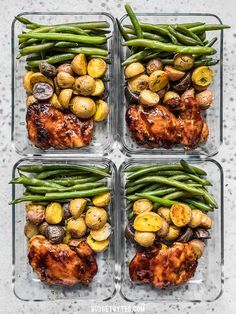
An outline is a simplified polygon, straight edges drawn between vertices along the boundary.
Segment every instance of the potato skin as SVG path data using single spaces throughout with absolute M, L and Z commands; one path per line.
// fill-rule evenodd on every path
M 201 225 L 203 214 L 200 210 L 196 209 L 194 209 L 193 211 L 192 209 L 191 219 L 189 223 L 188 224 L 191 228 L 195 228 Z
M 86 240 L 89 245 L 92 249 L 94 251 L 99 253 L 100 252 L 104 251 L 108 248 L 109 244 L 109 240 L 107 239 L 103 241 L 97 241 L 94 239 L 93 239 L 91 235 L 89 235 Z
M 104 93 L 105 89 L 105 87 L 103 81 L 100 79 L 94 79 L 95 81 L 95 87 L 93 93 L 92 92 L 91 96 L 96 96 L 96 97 L 100 96 Z
M 84 75 L 77 78 L 76 79 L 74 84 L 74 88 L 80 95 L 87 96 L 91 95 L 94 92 L 95 88 L 95 81 L 91 76 L 87 75 Z
M 32 95 L 31 95 L 27 97 L 26 101 L 26 105 L 28 108 L 31 104 L 35 104 L 38 103 L 38 100 Z
M 182 227 L 186 225 L 190 222 L 191 218 L 191 209 L 188 205 L 180 203 L 179 203 L 172 205 L 170 211 L 170 216 L 172 221 L 174 225 L 178 227 Z
M 162 238 L 166 236 L 168 234 L 169 230 L 169 225 L 165 219 L 163 217 L 162 221 L 162 225 L 161 229 L 159 229 L 156 233 L 157 236 Z
M 187 71 L 191 69 L 194 65 L 194 59 L 191 55 L 187 54 L 179 53 L 174 56 L 174 68 L 181 71 Z
M 58 109 L 63 110 L 64 110 L 64 108 L 59 101 L 58 96 L 54 93 L 50 99 L 49 101 L 52 106 Z
M 186 90 L 181 96 L 181 101 L 183 101 L 187 99 L 188 98 L 195 98 L 195 92 L 194 88 L 193 88 Z
M 86 234 L 87 228 L 84 218 L 80 217 L 76 219 L 72 218 L 69 219 L 67 225 L 67 230 L 71 235 L 72 237 L 76 238 L 80 238 L 84 236 Z
M 99 58 L 92 58 L 88 63 L 88 65 L 87 70 L 89 75 L 94 78 L 99 78 L 103 76 L 106 72 L 107 68 L 107 64 L 106 63 L 103 59 Z
M 139 244 L 144 247 L 148 247 L 152 245 L 154 245 L 153 244 L 155 240 L 155 233 L 151 232 L 143 232 L 135 231 L 134 238 L 135 241 Z
M 84 118 L 84 119 L 92 117 L 95 114 L 96 110 L 96 105 L 94 101 L 90 98 L 88 97 L 76 96 L 72 98 L 71 103 L 71 109 L 75 115 L 76 114 L 79 118 Z
M 168 75 L 168 79 L 171 81 L 177 81 L 181 79 L 185 74 L 185 72 L 181 71 L 178 70 L 171 66 L 167 65 L 168 66 L 165 66 L 164 70 L 167 74 Z
M 110 110 L 108 105 L 106 101 L 99 99 L 101 100 L 96 101 L 96 111 L 94 115 L 94 121 L 96 122 L 100 122 L 106 119 L 108 115 Z
M 36 225 L 38 225 L 42 223 L 44 221 L 45 217 L 45 208 L 35 208 L 37 209 L 32 209 L 27 211 L 26 216 L 27 220 L 32 223 Z
M 95 230 L 97 230 L 103 227 L 107 221 L 108 216 L 106 210 L 103 208 L 96 207 L 92 207 L 86 212 L 85 219 L 86 224 L 90 229 Z
M 38 226 L 37 226 L 34 224 L 30 222 L 27 222 L 24 227 L 24 232 L 25 236 L 29 239 L 38 234 L 39 233 Z
M 173 241 L 179 237 L 180 233 L 180 228 L 174 225 L 170 225 L 169 228 L 169 230 L 167 234 L 164 238 L 165 238 L 165 240 L 169 241 Z
M 58 99 L 60 103 L 63 107 L 63 108 L 67 109 L 69 108 L 69 104 L 73 93 L 73 90 L 71 89 L 64 89 L 60 92 L 59 97 L 59 99 Z
M 151 201 L 146 199 L 138 199 L 140 200 L 136 200 L 133 205 L 133 210 L 134 214 L 138 215 L 145 212 L 149 212 L 153 209 L 153 205 Z
M 72 76 L 74 76 L 75 73 L 74 72 L 72 69 L 72 67 L 70 63 L 66 63 L 62 64 L 57 67 L 57 73 L 58 73 L 62 71 L 62 72 L 66 72 L 70 74 Z
M 149 60 L 147 64 L 146 65 L 146 70 L 148 75 L 151 75 L 154 71 L 158 70 L 162 70 L 163 68 L 163 64 L 161 60 L 157 58 Z
M 192 240 L 188 243 L 191 244 L 195 254 L 196 254 L 199 259 L 203 254 L 205 246 L 205 245 L 201 240 L 195 239 L 193 240 Z
M 92 201 L 94 205 L 94 206 L 99 207 L 103 207 L 109 205 L 109 204 L 111 200 L 111 196 L 110 192 L 106 192 L 102 193 L 93 197 L 92 200 Z
M 32 76 L 35 73 L 32 71 L 30 71 L 26 73 L 23 79 L 23 86 L 28 93 L 31 94 L 32 92 L 32 88 L 30 80 Z
M 99 241 L 103 241 L 108 239 L 111 233 L 111 227 L 109 223 L 106 223 L 103 227 L 97 230 L 92 230 L 91 229 L 90 234 L 94 240 Z
M 127 78 L 131 78 L 136 76 L 140 74 L 145 72 L 145 69 L 143 65 L 139 62 L 134 62 L 130 64 L 125 68 L 124 74 L 125 72 L 125 77 Z
M 204 228 L 209 229 L 212 227 L 212 219 L 207 215 L 203 213 L 202 218 L 202 220 L 200 226 Z
M 165 87 L 168 83 L 168 77 L 167 73 L 161 70 L 156 70 L 150 75 L 148 85 L 150 90 L 154 92 L 157 92 Z
M 136 231 L 147 232 L 157 232 L 162 226 L 162 218 L 157 214 L 153 212 L 145 212 L 136 216 L 133 226 Z
M 176 98 L 180 98 L 179 94 L 173 91 L 167 91 L 164 97 L 163 101 L 164 105 L 166 103 L 171 99 Z
M 61 71 L 61 72 L 58 73 L 56 79 L 57 77 L 57 82 L 59 86 L 59 87 L 64 88 L 72 88 L 74 84 L 75 80 L 74 77 L 69 74 L 69 73 Z
M 87 63 L 86 56 L 83 54 L 79 54 L 75 56 L 71 63 L 71 67 L 74 72 L 79 75 L 86 75 L 87 73 Z
M 139 99 L 139 103 L 144 106 L 149 107 L 151 107 L 157 105 L 160 99 L 159 95 L 158 94 L 146 89 L 140 92 Z
M 198 104 L 202 110 L 205 110 L 211 107 L 214 97 L 212 92 L 208 90 L 206 90 L 201 92 L 196 95 L 196 100 Z
M 159 207 L 157 211 L 158 214 L 167 221 L 168 224 L 171 224 L 172 222 L 171 218 L 170 217 L 170 208 L 162 206 L 163 207 Z
M 30 81 L 31 89 L 33 89 L 34 84 L 39 83 L 46 83 L 53 87 L 54 87 L 53 81 L 52 79 L 47 77 L 41 73 L 40 72 L 37 72 L 33 73 L 30 77 Z
M 132 92 L 138 94 L 143 90 L 148 89 L 148 87 L 149 77 L 145 74 L 141 74 L 137 76 L 128 80 L 128 89 Z
M 72 199 L 70 202 L 69 209 L 71 214 L 75 219 L 79 217 L 83 212 L 87 204 L 87 200 L 82 198 L 75 198 L 77 199 Z

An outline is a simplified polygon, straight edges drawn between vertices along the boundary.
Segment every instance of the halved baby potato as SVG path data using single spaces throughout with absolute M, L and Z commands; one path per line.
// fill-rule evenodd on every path
M 91 96 L 101 96 L 104 92 L 105 91 L 105 87 L 103 81 L 100 79 L 94 79 L 95 81 L 95 87 L 93 93 L 92 92 Z
M 180 203 L 179 203 L 172 205 L 170 209 L 170 217 L 174 225 L 178 227 L 182 227 L 186 225 L 190 222 L 192 213 L 191 214 L 191 209 L 188 205 Z
M 26 73 L 23 79 L 23 85 L 25 89 L 28 93 L 32 93 L 32 86 L 30 80 L 32 76 L 35 73 L 32 71 L 30 71 Z
M 86 56 L 83 54 L 79 54 L 75 56 L 71 63 L 72 70 L 77 74 L 80 75 L 86 75 L 87 73 L 87 63 Z
M 154 242 L 156 237 L 154 232 L 143 232 L 135 231 L 134 238 L 135 241 L 139 244 L 144 247 L 148 247 L 152 245 L 153 245 Z
M 94 78 L 99 78 L 103 76 L 104 76 L 105 73 L 107 68 L 107 64 L 106 63 L 103 59 L 99 58 L 92 58 L 88 63 L 88 65 L 87 70 L 89 75 Z
M 149 78 L 149 89 L 154 92 L 156 92 L 164 88 L 168 83 L 168 76 L 166 72 L 161 70 L 157 70 L 152 73 L 151 74 Z
M 209 86 L 213 79 L 213 73 L 211 69 L 207 66 L 202 66 L 195 69 L 192 74 L 192 80 L 194 84 L 200 87 L 205 87 Z
M 92 230 L 91 229 L 90 234 L 94 240 L 99 241 L 104 241 L 108 239 L 111 233 L 111 227 L 109 223 L 106 223 L 103 227 L 97 230 Z
M 59 100 L 56 94 L 54 93 L 50 99 L 50 104 L 54 107 L 58 109 L 63 110 L 64 108 L 59 101 Z
M 94 207 L 90 207 L 86 213 L 85 217 L 85 221 L 88 227 L 93 230 L 98 230 L 104 226 L 106 224 L 108 216 L 106 211 L 104 208 Z
M 139 99 L 139 103 L 144 106 L 149 107 L 151 107 L 157 105 L 160 99 L 159 95 L 158 94 L 151 91 L 147 89 L 140 91 Z
M 78 116 L 79 118 L 83 118 L 86 119 L 91 117 L 95 114 L 96 110 L 96 105 L 93 99 L 92 99 L 88 97 L 76 96 L 72 98 L 71 103 L 71 108 L 72 112 Z
M 36 83 L 46 83 L 52 86 L 53 88 L 54 86 L 53 80 L 47 77 L 41 73 L 40 72 L 36 72 L 31 75 L 29 81 L 30 79 L 31 91 L 33 87 Z
M 70 102 L 73 92 L 73 90 L 71 89 L 64 89 L 60 92 L 59 97 L 59 101 L 62 106 L 66 109 L 68 109 Z
M 93 204 L 98 207 L 102 207 L 106 206 L 110 203 L 111 199 L 111 195 L 110 192 L 106 192 L 102 193 L 93 197 L 92 200 Z
M 108 248 L 109 244 L 109 240 L 107 239 L 103 241 L 97 241 L 94 239 L 93 239 L 91 235 L 88 235 L 87 240 L 86 240 L 89 245 L 92 249 L 92 250 L 96 252 L 100 252 L 104 251 Z
M 144 212 L 149 212 L 153 209 L 153 205 L 151 201 L 147 199 L 138 199 L 140 200 L 136 200 L 133 205 L 133 210 L 134 214 L 138 215 Z
M 148 89 L 149 78 L 148 75 L 144 74 L 140 74 L 128 80 L 128 88 L 130 92 L 138 94 L 143 90 Z
M 139 62 L 134 62 L 130 64 L 125 68 L 124 74 L 125 72 L 125 77 L 127 78 L 131 78 L 136 76 L 140 74 L 145 72 L 145 69 L 143 65 Z
M 164 70 L 167 74 L 170 81 L 177 81 L 181 79 L 185 74 L 185 72 L 181 71 L 180 71 L 169 65 L 166 65 L 164 69 Z
M 107 118 L 107 117 L 109 113 L 109 108 L 108 104 L 104 101 L 100 99 L 101 100 L 96 101 L 96 106 L 97 104 L 96 111 L 96 112 L 94 116 L 94 121 L 96 122 L 100 122 Z
M 135 218 L 134 223 L 134 229 L 138 231 L 145 232 L 157 232 L 162 226 L 162 218 L 157 214 L 153 212 L 145 212 L 140 214 Z
M 203 215 L 202 211 L 198 210 L 199 209 L 195 209 L 191 211 L 191 219 L 189 223 L 188 222 L 189 227 L 194 228 L 195 228 L 201 225 Z

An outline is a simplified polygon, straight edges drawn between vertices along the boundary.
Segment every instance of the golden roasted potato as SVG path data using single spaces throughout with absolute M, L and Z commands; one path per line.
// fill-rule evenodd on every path
M 71 103 L 71 109 L 75 115 L 76 114 L 79 118 L 83 118 L 86 119 L 91 117 L 95 114 L 96 110 L 96 105 L 94 101 L 91 98 L 87 97 L 80 96 L 76 96 L 72 98 Z
M 138 215 L 144 212 L 148 212 L 152 210 L 153 209 L 153 205 L 151 201 L 147 199 L 138 199 L 140 200 L 136 200 L 133 205 L 133 210 L 134 214 Z
M 96 97 L 100 96 L 104 93 L 105 89 L 105 87 L 103 81 L 100 79 L 94 79 L 95 81 L 95 88 L 92 94 L 90 95 L 92 96 L 96 96 Z
M 30 71 L 26 73 L 23 79 L 23 85 L 26 91 L 31 94 L 32 92 L 32 87 L 31 82 L 30 80 L 32 76 L 35 73 L 32 71 Z
M 170 225 L 169 228 L 169 230 L 167 234 L 164 238 L 166 239 L 164 240 L 171 241 L 172 241 L 176 239 L 180 236 L 181 229 L 178 227 L 174 225 Z
M 166 103 L 171 99 L 176 98 L 180 98 L 179 94 L 177 92 L 171 91 L 167 91 L 165 94 L 163 101 L 164 105 Z
M 91 95 L 94 91 L 96 86 L 94 78 L 88 75 L 84 75 L 79 77 L 75 80 L 74 88 L 80 95 L 87 96 Z
M 111 199 L 111 195 L 110 192 L 106 192 L 102 193 L 93 197 L 92 200 L 92 201 L 94 205 L 94 206 L 98 207 L 102 207 L 106 206 L 110 203 Z
M 79 217 L 83 212 L 86 207 L 87 203 L 87 200 L 83 198 L 75 198 L 77 199 L 72 199 L 70 202 L 69 209 L 71 214 L 75 219 Z
M 204 228 L 209 229 L 212 227 L 212 219 L 206 214 L 202 213 L 202 220 L 200 226 Z
M 157 211 L 158 215 L 159 215 L 166 220 L 169 225 L 170 223 L 171 225 L 172 221 L 170 217 L 170 208 L 166 207 L 162 207 L 164 206 L 160 207 L 159 207 Z
M 88 227 L 93 230 L 97 230 L 103 227 L 107 221 L 108 216 L 106 211 L 104 208 L 94 207 L 90 207 L 86 213 L 85 217 L 85 221 Z
M 99 241 L 103 241 L 109 238 L 109 237 L 111 233 L 111 227 L 109 223 L 106 223 L 103 227 L 97 230 L 92 230 L 91 229 L 90 234 L 94 240 Z
M 79 54 L 75 56 L 71 63 L 72 70 L 77 74 L 80 75 L 86 75 L 87 73 L 87 63 L 86 56 L 83 54 Z
M 174 56 L 173 64 L 174 62 L 174 68 L 181 71 L 187 71 L 191 69 L 194 65 L 194 58 L 189 54 L 179 53 Z
M 194 251 L 198 258 L 200 258 L 203 254 L 205 246 L 205 245 L 202 241 L 197 239 L 194 239 L 190 241 L 189 244 L 191 244 Z
M 61 91 L 61 89 L 59 85 L 58 84 L 56 76 L 53 80 L 54 83 L 55 93 L 58 97 Z
M 155 240 L 155 233 L 153 232 L 143 232 L 135 231 L 134 236 L 134 240 L 140 245 L 144 247 L 148 247 L 152 245 L 154 245 L 153 244 Z
M 63 210 L 61 204 L 56 202 L 52 202 L 46 207 L 45 216 L 46 221 L 50 224 L 58 224 L 62 221 L 63 217 Z
M 157 236 L 162 238 L 166 236 L 167 236 L 167 235 L 169 231 L 169 225 L 163 217 L 162 220 L 162 226 L 156 233 Z
M 26 215 L 26 220 L 36 225 L 38 225 L 42 223 L 44 221 L 45 217 L 45 208 L 44 206 L 32 205 L 30 210 L 27 210 Z
M 140 91 L 139 99 L 139 103 L 144 106 L 151 107 L 157 105 L 160 99 L 159 95 L 158 94 L 151 91 L 147 89 Z
M 196 95 L 196 100 L 198 104 L 202 110 L 205 110 L 211 107 L 214 97 L 212 92 L 208 90 L 206 90 L 201 92 L 197 94 Z
M 75 78 L 68 73 L 62 71 L 58 73 L 56 78 L 57 80 L 57 82 L 59 86 L 60 87 L 64 89 L 67 88 L 72 88 L 75 82 Z
M 152 75 L 150 74 L 157 70 L 162 70 L 163 68 L 163 64 L 161 60 L 157 58 L 149 60 L 146 66 L 146 70 L 148 75 Z
M 28 96 L 28 97 L 26 101 L 26 105 L 28 108 L 31 104 L 35 104 L 38 103 L 38 100 L 32 95 Z
M 131 78 L 136 76 L 140 74 L 145 72 L 145 69 L 143 65 L 139 62 L 134 62 L 130 64 L 125 68 L 124 74 L 125 72 L 125 77 L 127 78 Z
M 149 77 L 145 74 L 141 74 L 137 76 L 128 80 L 128 88 L 130 91 L 131 92 L 138 94 L 143 90 L 148 89 L 148 87 Z
M 195 69 L 192 74 L 192 79 L 193 83 L 200 87 L 204 87 L 202 88 L 209 86 L 213 79 L 213 73 L 211 69 L 207 66 L 202 66 Z
M 142 213 L 137 216 L 136 217 L 133 225 L 135 230 L 145 232 L 157 232 L 162 226 L 162 218 L 157 214 L 153 212 L 146 212 Z
M 57 73 L 62 72 L 66 72 L 70 74 L 72 76 L 74 76 L 75 73 L 73 72 L 72 67 L 70 63 L 65 63 L 63 64 L 62 64 L 57 67 Z
M 172 205 L 170 209 L 170 217 L 174 225 L 175 225 L 178 227 L 182 227 L 186 225 L 190 222 L 191 218 L 191 209 L 188 205 L 180 203 L 179 203 Z
M 63 110 L 64 108 L 59 101 L 59 100 L 56 94 L 54 93 L 52 97 L 51 97 L 49 101 L 52 106 L 58 109 Z
M 38 226 L 30 222 L 27 222 L 24 227 L 24 232 L 25 236 L 29 239 L 38 234 L 39 233 Z
M 99 58 L 92 58 L 88 63 L 88 65 L 87 70 L 89 75 L 94 78 L 99 78 L 103 76 L 104 76 L 105 73 L 107 68 L 107 64 L 106 63 L 103 59 Z
M 78 219 L 70 218 L 68 221 L 66 229 L 70 233 L 72 237 L 76 238 L 80 238 L 84 236 L 86 234 L 87 228 L 84 218 L 80 217 L 76 218 Z
M 161 70 L 157 70 L 150 74 L 148 85 L 150 90 L 154 92 L 156 92 L 164 88 L 168 83 L 168 76 L 166 72 Z
M 41 73 L 40 72 L 37 72 L 33 73 L 30 77 L 30 81 L 31 89 L 33 89 L 33 86 L 37 83 L 46 83 L 53 87 L 54 87 L 54 84 L 52 79 L 47 77 Z
M 169 80 L 172 81 L 177 81 L 181 79 L 185 74 L 185 72 L 181 71 L 180 71 L 169 65 L 166 65 L 164 69 L 164 70 L 167 74 Z
M 73 92 L 73 90 L 71 89 L 65 89 L 61 90 L 61 91 L 59 95 L 59 99 L 58 100 L 62 107 L 66 109 L 70 108 L 69 107 L 70 102 Z
M 109 107 L 107 103 L 108 102 L 106 102 L 102 100 L 98 100 L 97 102 L 96 100 L 96 106 L 97 104 L 96 111 L 94 117 L 94 121 L 96 122 L 100 122 L 107 118 L 107 117 L 109 113 Z
M 100 252 L 104 251 L 108 248 L 109 244 L 109 240 L 107 239 L 103 241 L 97 241 L 94 239 L 93 239 L 91 235 L 89 235 L 86 240 L 89 245 L 92 249 L 92 250 L 96 252 Z
M 63 242 L 65 244 L 69 244 L 69 243 L 71 240 L 71 235 L 66 229 L 66 233 L 64 237 Z
M 201 225 L 203 215 L 202 211 L 198 210 L 199 209 L 195 209 L 191 211 L 191 219 L 189 223 L 188 224 L 189 227 L 194 228 L 195 228 Z

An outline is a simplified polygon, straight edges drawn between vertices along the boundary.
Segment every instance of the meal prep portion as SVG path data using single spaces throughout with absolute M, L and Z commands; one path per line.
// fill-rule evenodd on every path
M 56 149 L 77 148 L 88 146 L 92 140 L 94 128 L 94 122 L 100 122 L 106 119 L 109 113 L 109 106 L 107 102 L 108 94 L 106 84 L 108 80 L 106 73 L 110 59 L 107 45 L 109 29 L 109 22 L 84 22 L 49 25 L 40 25 L 30 21 L 18 15 L 17 20 L 26 25 L 28 31 L 18 35 L 19 41 L 19 52 L 18 59 L 26 56 L 27 72 L 23 79 L 23 84 L 28 96 L 26 100 L 27 111 L 26 120 L 29 140 L 38 148 L 47 149 L 51 147 Z
M 130 5 L 124 5 L 131 22 L 130 25 L 123 25 L 117 20 L 119 30 L 124 40 L 123 45 L 129 49 L 129 56 L 122 62 L 126 82 L 124 87 L 127 100 L 129 104 L 126 113 L 126 121 L 133 138 L 138 144 L 148 148 L 171 148 L 177 145 L 181 145 L 187 150 L 191 150 L 206 142 L 209 135 L 209 130 L 205 111 L 213 105 L 214 95 L 209 88 L 214 78 L 214 73 L 211 67 L 220 61 L 212 56 L 218 52 L 213 47 L 218 37 L 209 39 L 205 36 L 208 31 L 221 30 L 229 27 L 228 25 L 216 24 L 207 24 L 199 22 L 176 24 L 155 24 L 139 22 Z
M 185 283 L 194 276 L 198 263 L 198 259 L 203 255 L 206 242 L 210 237 L 210 230 L 212 226 L 212 220 L 209 213 L 218 207 L 214 198 L 206 188 L 213 185 L 207 178 L 207 173 L 202 169 L 191 165 L 182 159 L 179 164 L 167 164 L 139 165 L 131 166 L 125 169 L 126 176 L 125 195 L 127 204 L 126 209 L 128 221 L 125 231 L 125 235 L 127 240 L 130 245 L 135 245 L 137 252 L 129 264 L 129 273 L 131 280 L 135 283 L 148 283 L 157 288 L 165 288 L 169 286 L 177 286 Z
M 94 166 L 66 164 L 48 165 L 21 165 L 17 167 L 20 176 L 14 179 L 9 183 L 16 184 L 21 184 L 25 186 L 25 191 L 21 198 L 12 201 L 11 204 L 16 204 L 25 201 L 26 221 L 24 231 L 28 241 L 28 258 L 30 264 L 42 282 L 49 284 L 72 286 L 79 283 L 88 284 L 92 281 L 98 270 L 95 254 L 106 250 L 109 245 L 109 240 L 112 230 L 111 224 L 108 212 L 108 207 L 111 201 L 111 194 L 107 181 L 110 176 L 110 169 Z

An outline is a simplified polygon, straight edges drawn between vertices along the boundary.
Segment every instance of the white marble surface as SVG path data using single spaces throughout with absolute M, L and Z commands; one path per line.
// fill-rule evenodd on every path
M 1 15 L 0 40 L 1 45 L 0 52 L 1 59 L 0 100 L 0 121 L 1 125 L 0 136 L 0 150 L 1 154 L 0 163 L 1 210 L 2 214 L 0 221 L 1 246 L 0 263 L 0 314 L 15 313 L 90 313 L 92 304 L 87 302 L 74 301 L 40 302 L 36 303 L 19 301 L 13 294 L 11 278 L 12 274 L 12 248 L 11 209 L 8 205 L 11 195 L 11 188 L 7 183 L 10 179 L 12 166 L 20 157 L 11 148 L 10 130 L 11 126 L 11 66 L 10 33 L 11 23 L 14 15 L 24 11 L 103 11 L 112 13 L 116 17 L 120 17 L 124 14 L 123 5 L 124 1 L 118 1 L 112 0 L 108 1 L 90 0 L 86 1 L 60 0 L 56 1 L 50 0 L 44 1 L 20 0 L 0 0 Z M 189 0 L 176 1 L 166 0 L 145 0 L 141 1 L 129 1 L 137 12 L 209 12 L 219 15 L 225 23 L 232 25 L 232 29 L 225 32 L 224 41 L 224 143 L 215 159 L 221 163 L 224 169 L 225 177 L 225 232 L 224 236 L 225 242 L 225 262 L 224 271 L 225 277 L 224 292 L 220 299 L 212 303 L 175 303 L 145 304 L 145 313 L 215 313 L 219 314 L 224 313 L 230 314 L 236 313 L 236 266 L 236 244 L 235 239 L 236 233 L 235 228 L 236 212 L 235 208 L 236 172 L 236 125 L 235 110 L 236 90 L 236 60 L 234 52 L 236 48 L 236 22 L 235 18 L 236 4 L 235 0 L 214 0 L 210 1 L 204 0 L 193 1 Z M 129 312 L 134 313 L 135 309 L 131 303 L 126 303 L 117 296 L 105 305 L 117 306 L 126 305 L 119 312 Z M 110 157 L 115 161 L 120 161 L 124 158 L 117 148 Z M 118 312 L 117 309 L 104 308 L 101 313 Z

